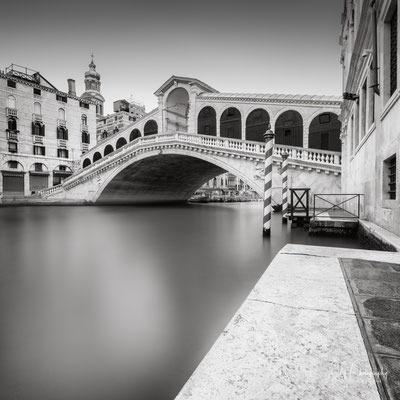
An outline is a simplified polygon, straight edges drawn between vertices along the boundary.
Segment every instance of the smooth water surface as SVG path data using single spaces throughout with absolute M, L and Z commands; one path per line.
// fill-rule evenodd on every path
M 114 206 L 72 207 L 14 207 L 0 208 L 0 380 L 0 398 L 24 400 L 96 400 L 173 399 L 239 307 L 276 253 L 287 243 L 296 243 L 346 247 L 361 247 L 355 239 L 308 236 L 305 231 L 281 224 L 280 214 L 274 215 L 271 239 L 262 238 L 262 203 L 257 203 L 145 207 Z

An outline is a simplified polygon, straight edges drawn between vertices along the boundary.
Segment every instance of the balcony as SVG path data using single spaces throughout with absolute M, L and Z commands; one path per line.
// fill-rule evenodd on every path
M 88 132 L 89 128 L 87 124 L 81 124 L 81 131 L 84 132 Z
M 6 116 L 9 117 L 17 117 L 18 115 L 18 110 L 13 108 L 6 107 Z
M 87 143 L 83 143 L 82 142 L 81 147 L 82 152 L 87 152 L 89 149 L 89 144 Z
M 16 130 L 7 130 L 7 139 L 9 140 L 18 141 L 18 132 L 20 131 Z
M 42 136 L 37 135 L 33 135 L 33 143 L 36 144 L 44 144 L 44 137 Z
M 63 148 L 66 149 L 67 147 L 67 140 L 63 139 L 58 139 L 58 146 L 59 148 Z
M 32 115 L 32 119 L 33 121 L 37 121 L 42 122 L 42 115 L 33 113 Z
M 58 119 L 57 122 L 58 126 L 62 127 L 66 127 L 66 120 L 64 120 Z

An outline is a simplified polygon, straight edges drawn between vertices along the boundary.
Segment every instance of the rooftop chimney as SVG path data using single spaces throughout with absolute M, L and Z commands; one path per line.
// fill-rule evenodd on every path
M 76 91 L 75 80 L 73 79 L 68 79 L 68 93 L 69 95 L 76 96 Z

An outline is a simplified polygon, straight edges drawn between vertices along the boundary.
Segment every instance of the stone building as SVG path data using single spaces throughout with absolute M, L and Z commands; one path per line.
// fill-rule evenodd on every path
M 343 148 L 342 189 L 344 193 L 364 193 L 364 217 L 369 220 L 394 233 L 400 235 L 400 201 L 398 163 L 400 144 L 400 70 L 398 54 L 399 44 L 398 18 L 399 14 L 398 0 L 346 0 L 342 21 L 342 29 L 341 33 L 344 101 L 342 107 L 341 116 L 343 127 L 342 136 Z
M 75 80 L 68 79 L 68 93 L 60 91 L 38 72 L 20 66 L 12 65 L 4 71 L 0 71 L 0 195 L 4 199 L 24 196 L 28 196 L 41 189 L 58 184 L 67 176 L 71 174 L 74 168 L 74 161 L 79 160 L 80 156 L 96 144 L 96 103 L 89 99 L 84 99 L 76 96 Z
M 99 116 L 97 119 L 97 141 L 99 142 L 116 133 L 124 129 L 145 115 L 145 109 L 144 105 L 137 102 L 124 100 L 118 100 L 113 103 L 114 113 L 106 116 Z

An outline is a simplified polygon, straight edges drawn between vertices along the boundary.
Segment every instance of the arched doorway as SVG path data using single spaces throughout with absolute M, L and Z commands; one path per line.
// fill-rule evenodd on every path
M 237 139 L 241 139 L 241 131 L 242 133 L 241 124 L 241 115 L 239 110 L 233 107 L 230 107 L 224 111 L 221 117 L 220 126 L 220 136 L 225 137 Z
M 121 137 L 122 138 L 119 138 L 116 144 L 116 149 L 118 149 L 127 144 L 127 142 L 125 138 Z
M 144 136 L 146 136 L 156 134 L 158 133 L 158 127 L 157 122 L 153 120 L 148 120 L 150 121 L 147 121 L 144 127 Z
M 174 132 L 178 131 L 183 132 L 188 132 L 188 122 L 189 100 L 189 95 L 187 91 L 183 88 L 177 88 L 172 90 L 167 99 L 165 107 L 165 112 L 164 116 L 165 120 L 165 124 L 167 132 Z
M 133 129 L 130 134 L 129 140 L 130 142 L 140 137 L 141 135 L 139 130 L 137 129 Z
M 216 112 L 214 108 L 209 106 L 207 106 L 202 109 L 198 115 L 198 119 L 197 130 L 198 134 L 203 135 L 217 136 L 216 135 Z
M 310 125 L 309 132 L 309 148 L 341 152 L 341 141 L 340 139 L 341 123 L 339 120 L 337 115 L 333 113 L 322 113 L 313 119 Z
M 270 117 L 268 113 L 263 109 L 256 109 L 251 112 L 248 116 L 246 120 L 246 140 L 256 141 L 263 142 L 265 141 L 263 134 L 267 131 L 269 122 L 270 122 Z
M 275 135 L 276 133 L 275 142 L 276 144 L 291 145 L 289 146 L 303 147 L 303 121 L 302 116 L 298 112 L 293 110 L 289 110 L 281 114 L 278 118 L 275 125 Z

